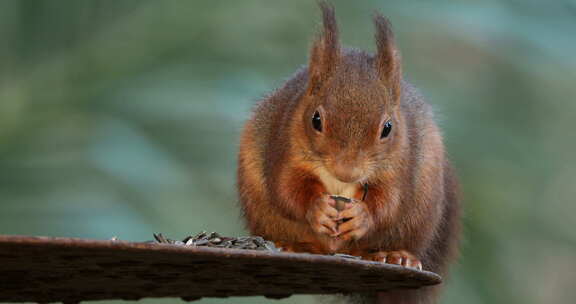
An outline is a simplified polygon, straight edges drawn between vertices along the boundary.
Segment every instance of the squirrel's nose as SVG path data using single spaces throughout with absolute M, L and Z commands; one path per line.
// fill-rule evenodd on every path
M 357 166 L 353 164 L 349 161 L 339 161 L 334 163 L 333 170 L 334 175 L 339 181 L 346 183 L 351 183 L 359 181 L 362 177 L 363 171 Z

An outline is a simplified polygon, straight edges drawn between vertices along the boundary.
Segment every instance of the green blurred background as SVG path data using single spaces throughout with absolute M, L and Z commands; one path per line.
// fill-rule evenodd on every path
M 146 1 L 6 1 L 0 1 L 0 233 L 109 239 L 113 235 L 125 240 L 148 240 L 155 231 L 177 239 L 202 230 L 217 231 L 225 235 L 244 235 L 234 187 L 237 148 L 241 127 L 255 101 L 277 86 L 306 61 L 308 48 L 320 22 L 315 1 Z M 465 237 L 461 262 L 455 267 L 444 298 L 447 303 L 570 303 L 576 298 L 576 192 L 575 137 L 571 132 L 576 116 L 576 1 L 501 0 L 497 1 L 339 1 L 335 2 L 344 44 L 374 51 L 371 12 L 378 8 L 393 21 L 404 61 L 405 72 L 436 108 L 451 157 L 460 173 L 465 197 Z M 205 299 L 202 303 L 238 302 L 315 303 L 316 297 L 300 296 L 280 301 L 259 298 Z M 141 302 L 181 303 L 176 298 Z

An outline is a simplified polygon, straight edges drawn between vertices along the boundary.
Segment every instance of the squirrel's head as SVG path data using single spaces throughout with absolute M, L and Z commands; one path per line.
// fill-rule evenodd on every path
M 312 46 L 307 73 L 307 88 L 301 100 L 299 114 L 302 123 L 297 124 L 304 135 L 306 153 L 310 158 L 316 161 L 333 176 L 339 180 L 346 183 L 366 181 L 377 169 L 382 168 L 393 153 L 399 149 L 398 139 L 402 136 L 403 123 L 399 114 L 399 108 L 402 76 L 400 58 L 394 40 L 389 21 L 380 14 L 374 16 L 377 51 L 373 56 L 358 50 L 342 50 L 338 40 L 338 31 L 333 7 L 321 1 L 323 20 L 323 30 Z

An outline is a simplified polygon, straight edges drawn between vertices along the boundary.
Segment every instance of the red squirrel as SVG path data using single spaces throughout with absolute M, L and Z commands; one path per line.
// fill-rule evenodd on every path
M 238 189 L 244 217 L 251 233 L 273 241 L 286 251 L 326 254 L 341 253 L 359 256 L 365 259 L 447 274 L 448 264 L 456 258 L 459 238 L 460 214 L 457 180 L 446 155 L 440 130 L 436 124 L 430 107 L 414 87 L 403 79 L 400 55 L 396 46 L 389 21 L 379 13 L 374 16 L 377 51 L 374 55 L 356 49 L 340 47 L 334 8 L 322 1 L 323 30 L 312 45 L 308 66 L 300 69 L 281 87 L 259 102 L 245 126 L 241 137 L 238 168 Z M 385 302 L 418 303 L 436 298 L 437 288 L 425 288 L 421 292 L 404 291 L 379 295 Z M 339 211 L 332 195 L 350 197 L 355 201 Z

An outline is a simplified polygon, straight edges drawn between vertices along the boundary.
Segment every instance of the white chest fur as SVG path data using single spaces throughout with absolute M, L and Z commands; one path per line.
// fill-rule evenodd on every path
M 337 195 L 347 197 L 354 197 L 358 188 L 358 183 L 346 183 L 342 182 L 329 173 L 325 168 L 321 167 L 316 171 L 320 180 L 327 189 L 328 194 L 333 195 Z

